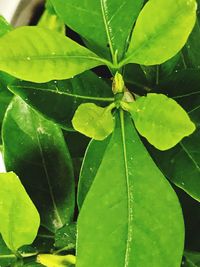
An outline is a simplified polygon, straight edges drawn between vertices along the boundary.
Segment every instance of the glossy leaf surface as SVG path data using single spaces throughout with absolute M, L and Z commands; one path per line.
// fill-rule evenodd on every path
M 3 132 L 4 157 L 7 170 L 13 170 L 19 175 L 22 182 L 34 203 L 40 212 L 42 225 L 53 232 L 72 220 L 74 208 L 74 182 L 72 164 L 71 159 L 60 128 L 51 122 L 46 120 L 36 113 L 19 98 L 15 98 L 9 106 L 4 121 Z
M 0 218 L 1 216 L 0 225 L 0 232 L 8 248 L 14 252 L 18 250 L 21 246 L 31 244 L 34 240 L 37 234 L 40 223 L 40 218 L 38 212 L 29 196 L 28 195 L 16 174 L 12 172 L 7 173 L 1 173 L 0 176 L 1 187 L 0 188 Z
M 125 61 L 127 63 L 136 63 L 146 65 L 154 65 L 163 63 L 175 55 L 185 44 L 192 30 L 195 23 L 197 5 L 195 0 L 179 0 L 175 1 L 171 0 L 166 1 L 164 0 L 152 0 L 147 2 L 147 3 L 141 12 L 138 18 L 135 26 L 130 44 Z
M 96 140 L 102 140 L 104 139 L 111 134 L 114 128 L 114 120 L 113 116 L 109 107 L 103 108 L 96 105 L 92 103 L 84 103 L 86 104 L 81 104 L 76 111 L 73 118 L 72 122 L 74 129 L 87 136 Z
M 59 15 L 70 28 L 79 33 L 82 37 L 86 39 L 92 49 L 100 55 L 105 57 L 111 61 L 111 53 L 113 57 L 116 51 L 118 51 L 118 57 L 121 59 L 127 47 L 128 38 L 131 32 L 134 23 L 144 2 L 143 0 L 123 0 L 119 1 L 111 0 L 86 0 L 82 1 L 78 0 L 70 0 L 66 1 L 60 0 L 53 0 L 51 1 Z M 76 14 L 76 19 L 74 19 L 74 14 Z
M 21 27 L 14 30 L 0 38 L 0 70 L 4 71 L 18 78 L 25 80 L 36 82 L 46 82 L 55 79 L 66 79 L 92 68 L 103 64 L 95 54 L 68 38 L 54 31 L 40 27 L 32 26 L 33 27 Z
M 78 221 L 78 236 L 77 267 L 95 266 L 96 267 L 104 266 L 115 267 L 133 266 L 142 267 L 150 265 L 156 267 L 179 267 L 181 262 L 184 239 L 183 221 L 180 207 L 176 196 L 169 184 L 152 160 L 145 149 L 138 136 L 128 115 L 124 117 L 121 112 L 120 122 L 117 117 L 116 127 L 92 186 L 85 200 L 80 213 Z M 141 162 L 145 162 L 141 169 Z
M 65 226 L 57 231 L 55 237 L 55 242 L 54 246 L 57 248 L 59 248 L 66 251 L 72 249 L 74 249 L 76 245 L 76 236 L 77 230 L 76 223 L 72 223 L 72 224 L 65 225 Z
M 166 150 L 171 148 L 174 146 L 185 137 L 193 133 L 195 129 L 195 125 L 190 119 L 185 110 L 174 100 L 162 94 L 147 94 L 147 97 L 141 97 L 131 104 L 131 114 L 133 118 L 134 122 L 139 133 L 143 136 L 153 145 L 160 150 Z
M 29 82 L 18 81 L 12 84 L 9 88 L 13 93 L 18 95 L 26 102 L 32 107 L 40 112 L 48 118 L 52 120 L 60 125 L 66 129 L 72 129 L 71 121 L 76 110 L 80 104 L 87 102 L 92 102 L 104 107 L 109 102 L 113 101 L 113 97 L 112 92 L 108 84 L 101 79 L 92 72 L 89 71 L 70 79 L 62 81 L 54 81 L 42 84 L 38 84 Z
M 89 190 L 93 182 L 103 158 L 106 149 L 110 139 L 110 137 L 107 138 L 101 141 L 91 140 L 91 141 L 88 146 L 83 160 L 82 167 L 80 172 L 78 188 L 78 194 L 77 198 L 79 210 L 80 210 L 82 205 Z
M 2 124 L 5 113 L 8 106 L 10 102 L 13 97 L 13 94 L 9 91 L 7 87 L 8 85 L 9 84 L 14 81 L 14 78 L 2 72 L 0 72 L 0 129 L 2 126 Z

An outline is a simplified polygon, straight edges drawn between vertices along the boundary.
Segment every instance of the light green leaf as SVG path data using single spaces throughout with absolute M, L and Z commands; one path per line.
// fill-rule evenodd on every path
M 86 48 L 81 46 L 67 37 L 63 36 L 63 35 L 51 30 L 34 26 L 30 27 L 27 26 L 18 28 L 3 36 L 0 40 L 0 70 L 4 71 L 18 78 L 25 80 L 36 82 L 44 82 L 55 79 L 66 79 L 97 66 L 105 64 L 100 58 Z
M 141 12 L 137 20 L 133 33 L 129 48 L 124 63 L 136 63 L 146 65 L 154 65 L 163 63 L 175 55 L 185 44 L 192 30 L 195 23 L 197 5 L 195 0 L 176 0 L 178 1 L 170 0 L 167 1 L 163 0 L 149 0 Z
M 13 97 L 13 95 L 7 88 L 8 84 L 9 84 L 15 80 L 16 79 L 12 77 L 6 74 L 7 73 L 0 72 L 0 129 L 1 129 L 4 116 L 7 108 L 10 102 Z
M 78 189 L 78 194 L 77 199 L 79 210 L 80 210 L 82 205 L 89 190 L 93 182 L 98 170 L 103 158 L 106 149 L 110 139 L 110 137 L 107 138 L 101 141 L 91 140 L 91 141 L 88 146 L 83 160 L 79 178 Z
M 40 224 L 40 218 L 38 213 L 33 203 L 29 197 L 16 174 L 12 172 L 7 173 L 0 173 L 0 181 L 1 185 L 0 190 L 0 232 L 5 242 L 9 249 L 13 251 L 17 251 L 20 247 L 24 245 L 31 244 L 34 240 L 37 234 L 38 229 Z
M 1 129 L 2 123 L 4 115 L 8 105 L 10 102 L 13 96 L 11 92 L 8 91 L 7 87 L 9 83 L 13 82 L 15 78 L 11 77 L 12 76 L 5 74 L 7 73 L 0 72 L 0 131 Z M 0 37 L 1 37 L 6 34 L 12 30 L 12 26 L 1 16 L 0 17 Z
M 150 93 L 145 97 L 141 97 L 131 104 L 130 103 L 131 109 L 130 111 L 132 116 L 136 127 L 139 133 L 146 138 L 149 142 L 151 144 L 160 150 L 166 150 L 171 148 L 181 141 L 184 137 L 188 136 L 193 133 L 195 129 L 195 125 L 190 119 L 185 110 L 174 100 L 162 94 L 158 94 Z
M 83 0 L 69 0 L 65 1 L 61 0 L 50 0 L 54 6 L 56 11 L 66 24 L 68 26 L 81 35 L 86 40 L 86 44 L 98 54 L 110 60 L 112 60 L 117 50 L 118 52 L 118 59 L 121 60 L 127 48 L 127 45 L 132 28 L 135 21 L 143 4 L 144 0 L 122 0 L 118 1 L 114 0 Z M 76 14 L 76 19 L 74 19 L 74 14 Z
M 122 112 L 120 120 L 117 116 L 115 129 L 110 142 L 106 150 L 105 154 L 94 181 L 81 209 L 78 220 L 77 267 L 86 267 L 91 266 L 100 267 L 104 266 L 115 267 L 142 267 L 150 265 L 154 267 L 180 267 L 183 249 L 184 239 L 184 231 L 183 220 L 180 206 L 177 197 L 168 182 L 156 166 L 146 151 L 135 130 L 128 114 L 124 117 Z
M 76 111 L 72 120 L 72 122 L 74 129 L 78 131 L 87 136 L 96 140 L 102 140 L 106 138 L 107 136 L 111 134 L 114 128 L 114 119 L 111 112 L 110 106 L 106 107 L 108 108 L 103 108 L 96 105 L 92 103 L 84 103 L 86 104 L 81 104 Z
M 8 107 L 3 124 L 3 142 L 4 158 L 7 170 L 12 170 L 17 173 L 31 198 L 35 204 L 41 216 L 41 225 L 53 232 L 72 221 L 74 214 L 74 181 L 72 161 L 61 130 L 57 125 L 39 115 L 33 110 L 23 101 L 19 98 L 15 97 Z
M 75 266 L 76 260 L 75 256 L 73 255 L 60 256 L 56 255 L 45 254 L 41 254 L 37 256 L 37 261 L 47 267 L 71 267 Z

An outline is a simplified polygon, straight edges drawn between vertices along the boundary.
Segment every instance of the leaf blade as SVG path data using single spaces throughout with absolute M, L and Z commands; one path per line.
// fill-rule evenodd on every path
M 46 120 L 35 112 L 22 101 L 18 98 L 14 98 L 9 107 L 3 123 L 3 141 L 5 165 L 8 170 L 13 170 L 19 175 L 22 182 L 34 202 L 40 213 L 42 225 L 51 231 L 54 232 L 65 224 L 71 222 L 74 211 L 74 182 L 72 162 L 60 128 L 51 122 Z M 27 179 L 27 174 L 30 179 Z
M 140 14 L 135 26 L 125 62 L 128 63 L 136 63 L 146 65 L 154 65 L 163 63 L 175 55 L 184 46 L 195 23 L 197 5 L 195 0 L 190 1 L 184 0 L 178 1 L 150 0 L 145 6 Z M 156 17 L 156 20 L 152 20 L 152 17 Z M 185 24 L 185 20 L 187 20 L 187 24 Z M 157 14 L 159 9 L 159 15 Z
M 40 219 L 39 214 L 30 198 L 27 194 L 19 179 L 15 173 L 10 172 L 8 173 L 1 173 L 0 178 L 2 185 L 0 190 L 1 192 L 1 201 L 0 212 L 1 218 L 0 227 L 0 231 L 5 242 L 8 247 L 14 252 L 18 250 L 21 246 L 31 244 L 34 240 L 37 234 L 38 229 L 40 224 Z M 29 227 L 26 226 L 29 225 Z
M 189 135 L 193 133 L 196 128 L 194 124 L 190 119 L 188 115 L 184 109 L 176 102 L 172 99 L 162 94 L 158 94 L 150 93 L 145 97 L 141 97 L 138 99 L 131 105 L 133 108 L 131 112 L 134 122 L 139 133 L 143 136 L 155 147 L 160 150 L 166 150 L 171 148 L 181 141 L 184 137 Z
M 113 101 L 114 101 L 112 93 L 110 89 L 109 85 L 91 71 L 88 71 L 71 79 L 66 80 L 62 81 L 54 81 L 42 84 L 37 84 L 29 82 L 18 81 L 9 86 L 9 89 L 15 94 L 19 96 L 29 105 L 38 111 L 42 113 L 44 116 L 60 125 L 63 129 L 73 130 L 71 121 L 76 110 L 80 104 L 87 102 L 92 102 L 100 106 L 104 106 Z
M 182 256 L 184 228 L 180 207 L 176 196 L 167 181 L 156 167 L 144 148 L 135 131 L 129 117 L 127 115 L 124 122 L 121 116 L 121 124 L 118 119 L 116 128 L 105 154 L 104 158 L 89 192 L 82 207 L 78 221 L 78 240 L 77 267 L 94 266 L 99 267 L 103 265 L 112 267 L 135 266 L 141 267 L 148 266 L 149 261 L 154 266 L 171 266 L 176 267 L 180 266 Z M 171 241 L 174 240 L 175 233 L 177 243 L 173 246 Z M 165 227 L 170 227 L 171 231 L 166 234 Z M 84 248 L 87 243 L 87 248 L 90 253 L 86 253 Z M 142 166 L 142 172 L 139 163 L 145 162 Z M 106 256 L 102 253 L 106 250 Z M 90 221 L 87 220 L 89 215 Z M 166 200 L 169 201 L 167 205 Z
M 86 104 L 81 104 L 76 111 L 72 120 L 72 122 L 74 129 L 87 136 L 96 140 L 102 140 L 109 136 L 112 132 L 114 128 L 114 119 L 112 115 L 111 110 L 109 106 L 105 108 L 100 107 L 92 103 L 84 103 Z
M 200 120 L 199 122 L 200 114 L 200 109 L 199 105 L 200 97 L 200 89 L 199 85 L 200 81 L 199 76 L 200 73 L 199 70 L 194 70 L 183 70 L 172 74 L 169 78 L 162 81 L 157 87 L 157 92 L 164 92 L 168 95 L 176 100 L 188 113 L 192 120 L 196 124 L 197 130 L 193 134 L 188 137 L 183 139 L 180 144 L 175 147 L 174 148 L 164 152 L 160 152 L 152 148 L 151 146 L 147 146 L 151 154 L 155 160 L 157 164 L 162 171 L 169 180 L 182 189 L 193 198 L 200 202 L 200 185 L 199 181 L 200 171 L 200 160 L 199 153 L 200 149 L 199 145 L 200 143 L 199 134 Z
M 101 163 L 106 149 L 110 139 L 109 137 L 101 141 L 92 140 L 89 144 L 85 153 L 80 172 L 78 187 L 78 194 L 77 199 L 79 210 L 80 210 L 82 206 L 88 192 L 93 182 Z
M 46 82 L 55 79 L 67 79 L 84 71 L 103 64 L 100 58 L 86 48 L 81 46 L 75 42 L 59 33 L 43 28 L 36 26 L 25 26 L 16 29 L 3 36 L 0 40 L 0 69 L 18 78 L 25 80 L 36 82 Z M 9 45 L 15 43 L 15 46 Z M 16 68 L 16 64 L 19 66 Z
M 103 0 L 99 0 L 95 2 L 91 0 L 82 1 L 78 0 L 72 1 L 73 0 L 63 2 L 62 0 L 52 0 L 52 4 L 53 4 L 56 11 L 66 24 L 68 26 L 81 35 L 85 39 L 91 48 L 101 56 L 105 57 L 109 60 L 112 60 L 111 53 L 113 57 L 117 49 L 119 58 L 120 60 L 123 56 L 127 45 L 127 41 L 135 21 L 143 4 L 143 0 L 130 1 L 132 0 L 124 1 L 116 1 L 112 0 L 108 1 Z M 76 22 L 74 19 L 74 13 L 78 14 L 77 15 Z M 123 22 L 121 19 L 123 16 Z M 89 23 L 92 21 L 94 23 Z M 85 22 L 83 25 L 83 21 Z

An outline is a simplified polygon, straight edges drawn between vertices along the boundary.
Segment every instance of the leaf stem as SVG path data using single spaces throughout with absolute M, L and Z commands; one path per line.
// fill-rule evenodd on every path
M 53 254 L 57 255 L 58 254 L 64 251 L 67 251 L 75 248 L 75 245 L 74 244 L 70 244 L 54 252 Z

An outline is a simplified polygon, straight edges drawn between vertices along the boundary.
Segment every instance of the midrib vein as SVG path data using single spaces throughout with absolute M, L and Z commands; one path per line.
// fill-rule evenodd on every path
M 110 32 L 108 23 L 107 19 L 106 8 L 105 4 L 106 0 L 100 0 L 101 8 L 103 19 L 103 20 L 105 27 L 107 37 L 109 45 L 112 58 L 113 60 L 114 58 L 114 51 L 112 43 L 112 39 L 110 35 Z
M 60 91 L 58 87 L 54 87 L 58 90 L 55 90 L 47 88 L 43 88 L 27 86 L 19 86 L 12 85 L 8 87 L 11 88 L 9 89 L 16 88 L 29 89 L 46 92 L 57 94 L 64 95 L 71 97 L 83 99 L 90 100 L 102 101 L 102 102 L 106 101 L 109 102 L 113 102 L 114 100 L 114 98 L 104 97 L 105 98 L 100 97 L 96 97 L 86 96 L 70 93 L 62 91 Z
M 124 111 L 122 110 L 120 110 L 120 114 L 121 130 L 122 139 L 123 147 L 124 158 L 125 172 L 126 177 L 127 193 L 127 198 L 128 206 L 127 204 L 128 210 L 128 230 L 126 248 L 125 259 L 124 263 L 124 267 L 128 267 L 129 265 L 129 259 L 131 247 L 132 235 L 132 227 L 131 204 L 131 194 L 130 190 L 129 179 L 128 164 L 126 147 L 125 134 L 124 115 Z
M 104 59 L 103 59 L 99 57 L 88 56 L 78 55 L 63 55 L 65 54 L 59 55 L 30 55 L 26 54 L 28 55 L 20 56 L 4 57 L 0 58 L 0 61 L 25 61 L 42 60 L 47 60 L 51 59 L 56 60 L 62 60 L 66 58 L 83 59 L 85 60 L 86 59 L 98 61 L 103 62 L 105 63 Z M 27 59 L 28 56 L 31 59 Z
M 199 173 L 200 171 L 200 167 L 196 161 L 192 156 L 187 149 L 183 144 L 184 143 L 180 142 L 180 145 L 185 152 L 188 156 L 190 159 L 194 164 L 198 171 Z
M 11 258 L 15 258 L 17 257 L 13 254 L 9 255 L 0 255 L 0 259 L 3 258 L 1 259 Z
M 56 217 L 57 217 L 57 220 L 61 228 L 64 224 L 60 216 L 58 210 L 54 196 L 50 180 L 46 165 L 46 163 L 44 157 L 43 151 L 41 145 L 37 130 L 36 126 L 35 128 L 35 123 L 34 114 L 33 116 L 33 120 L 32 118 L 33 124 L 35 129 L 36 137 L 38 144 L 39 149 L 42 161 L 42 163 L 46 178 L 49 189 L 49 190 L 53 205 Z
M 190 267 L 198 267 L 198 265 L 197 265 L 191 261 L 191 260 L 187 258 L 187 262 L 192 266 Z
M 127 57 L 125 57 L 125 59 L 120 62 L 119 67 L 120 67 L 127 63 L 132 58 L 136 56 L 137 57 L 140 52 L 146 48 L 151 42 L 155 42 L 156 39 L 159 39 L 159 37 L 163 31 L 163 29 L 164 27 L 166 32 L 167 31 L 169 30 L 171 25 L 169 25 L 174 23 L 174 17 L 175 16 L 178 17 L 182 14 L 182 10 L 179 10 L 179 13 L 178 11 L 176 15 L 174 11 L 174 16 L 173 15 L 172 18 L 160 26 L 159 30 L 157 30 L 157 35 L 152 35 L 148 37 L 148 43 L 146 39 L 142 44 L 135 48 L 135 49 L 132 53 L 127 55 Z M 134 38 L 134 34 L 133 32 L 133 36 Z

